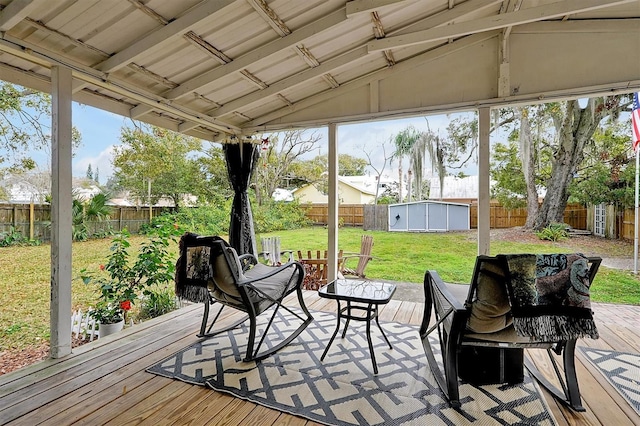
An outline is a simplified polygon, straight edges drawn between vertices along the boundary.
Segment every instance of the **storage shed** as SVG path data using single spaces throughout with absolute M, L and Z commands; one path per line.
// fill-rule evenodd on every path
M 417 201 L 419 202 L 402 203 L 389 205 L 389 231 L 422 232 L 427 232 L 461 230 L 470 230 L 469 204 L 465 204 L 433 201 Z

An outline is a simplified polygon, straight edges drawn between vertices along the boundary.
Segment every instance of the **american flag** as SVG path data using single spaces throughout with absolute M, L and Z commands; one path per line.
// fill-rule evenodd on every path
M 639 92 L 635 92 L 633 96 L 632 119 L 632 142 L 634 151 L 637 151 L 638 147 L 640 144 L 640 107 Z

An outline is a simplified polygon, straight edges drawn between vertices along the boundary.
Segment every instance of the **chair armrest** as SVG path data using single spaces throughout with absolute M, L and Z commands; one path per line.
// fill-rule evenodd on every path
M 465 328 L 469 313 L 462 302 L 450 292 L 445 283 L 436 271 L 432 270 L 426 272 L 424 282 L 425 304 L 423 320 L 420 333 L 423 337 L 429 334 L 433 330 L 429 330 L 432 308 L 436 316 L 436 324 L 432 328 L 440 324 L 444 327 L 448 334 L 455 336 L 454 339 L 458 339 L 459 336 Z
M 242 267 L 243 271 L 245 271 L 252 265 L 256 265 L 258 261 L 257 262 L 257 258 L 252 254 L 248 253 L 247 254 L 243 254 L 239 256 L 238 257 L 238 261 L 239 260 Z

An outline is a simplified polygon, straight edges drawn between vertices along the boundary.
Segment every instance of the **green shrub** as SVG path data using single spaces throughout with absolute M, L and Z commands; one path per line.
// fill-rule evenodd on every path
M 23 236 L 21 232 L 17 230 L 12 226 L 8 233 L 0 233 L 0 247 L 19 246 L 26 246 L 39 245 L 42 243 L 38 240 L 31 240 L 25 236 Z
M 177 306 L 175 293 L 172 287 L 168 286 L 160 286 L 156 289 L 149 290 L 141 297 L 140 310 L 138 316 L 139 320 L 146 320 L 160 316 L 175 310 Z
M 310 225 L 310 221 L 306 218 L 304 207 L 297 201 L 288 202 L 276 201 L 271 201 L 261 205 L 252 205 L 255 228 L 256 233 L 263 233 L 284 230 L 298 229 Z
M 563 223 L 551 223 L 546 227 L 542 230 L 535 233 L 540 239 L 544 240 L 555 241 L 559 241 L 564 239 L 568 237 L 568 226 Z

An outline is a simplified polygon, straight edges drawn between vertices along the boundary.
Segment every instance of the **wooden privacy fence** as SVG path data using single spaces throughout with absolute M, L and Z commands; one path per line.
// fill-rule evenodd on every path
M 50 240 L 50 204 L 0 204 L 0 236 L 10 233 L 12 229 L 23 236 L 44 241 Z M 103 221 L 86 223 L 90 235 L 110 230 L 118 232 L 126 228 L 130 233 L 138 233 L 142 224 L 149 223 L 149 208 L 130 206 L 120 207 L 113 206 L 109 219 Z M 166 207 L 153 207 L 153 217 L 173 209 Z
M 338 208 L 338 216 L 342 221 L 342 225 L 355 226 L 362 226 L 364 222 L 364 205 L 360 204 L 341 204 Z M 306 217 L 314 223 L 320 225 L 328 225 L 328 204 L 308 204 L 303 205 Z
M 508 228 L 524 226 L 527 218 L 527 208 L 508 209 L 496 202 L 490 203 L 490 228 Z M 575 203 L 571 203 L 566 206 L 564 213 L 564 222 L 573 228 L 583 230 L 587 229 L 587 208 L 581 204 Z M 470 228 L 477 228 L 477 211 L 478 207 L 476 203 L 470 204 Z
M 349 204 L 339 206 L 338 214 L 344 225 L 363 226 L 363 230 L 388 230 L 388 205 L 361 205 Z M 507 209 L 498 203 L 492 202 L 490 206 L 490 228 L 509 228 L 525 225 L 527 214 L 526 208 L 514 209 Z M 567 204 L 564 215 L 564 222 L 576 229 L 587 230 L 587 208 L 580 204 Z M 313 204 L 306 208 L 306 216 L 315 224 L 326 225 L 328 216 L 328 204 Z M 471 228 L 477 228 L 477 204 L 472 203 L 469 210 Z

